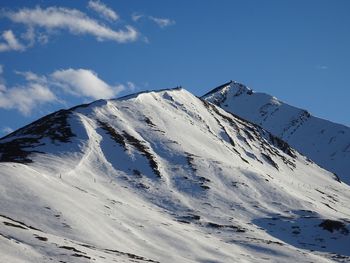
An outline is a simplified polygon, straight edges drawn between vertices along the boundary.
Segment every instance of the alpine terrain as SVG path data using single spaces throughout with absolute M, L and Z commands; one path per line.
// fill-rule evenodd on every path
M 344 180 L 346 169 L 340 164 L 349 158 L 349 148 L 338 147 L 349 134 L 349 129 L 310 116 L 305 112 L 282 103 L 266 95 L 253 93 L 244 87 L 231 83 L 201 99 L 181 88 L 136 94 L 113 100 L 102 100 L 53 113 L 16 131 L 0 140 L 0 262 L 200 262 L 204 263 L 225 262 L 350 262 L 350 186 L 340 181 L 338 177 L 299 153 L 275 135 L 282 137 L 312 159 L 327 168 L 331 167 Z M 230 113 L 223 110 L 229 110 L 265 127 L 273 133 Z M 335 136 L 331 142 L 323 143 L 323 139 Z M 313 134 L 312 140 L 305 141 L 306 134 Z M 328 162 L 335 148 L 334 162 Z M 223 109 L 211 103 L 220 104 Z
M 256 92 L 237 82 L 232 81 L 216 88 L 202 97 L 204 99 L 213 103 L 232 113 L 258 125 L 287 142 L 301 153 L 308 157 L 322 167 L 336 174 L 343 181 L 350 185 L 350 128 L 346 126 L 312 116 L 309 112 L 289 105 L 268 94 Z

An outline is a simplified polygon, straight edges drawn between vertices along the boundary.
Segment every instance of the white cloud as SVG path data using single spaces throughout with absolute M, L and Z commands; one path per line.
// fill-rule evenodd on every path
M 96 99 L 107 99 L 115 97 L 118 93 L 124 89 L 124 85 L 119 85 L 114 87 L 109 85 L 98 77 L 96 73 L 90 70 L 86 69 L 66 69 L 64 70 L 58 70 L 52 73 L 51 76 L 54 82 L 54 84 L 62 88 L 67 92 L 73 95 L 78 96 L 82 96 L 91 98 Z
M 0 108 L 7 109 L 14 109 L 19 111 L 25 115 L 29 115 L 32 111 L 34 109 L 41 105 L 48 103 L 57 102 L 58 100 L 55 94 L 51 91 L 45 78 L 37 76 L 33 73 L 29 72 L 15 72 L 23 76 L 24 76 L 27 82 L 23 85 L 19 85 L 12 87 L 7 87 L 3 78 L 0 74 Z M 1 66 L 1 75 L 3 72 L 3 67 Z
M 159 27 L 164 28 L 168 26 L 174 25 L 175 23 L 175 21 L 167 18 L 159 18 L 151 16 L 147 17 L 152 21 L 156 23 Z
M 115 21 L 119 19 L 119 17 L 117 13 L 115 11 L 108 7 L 103 3 L 98 0 L 90 0 L 88 3 L 88 7 L 90 8 L 101 15 L 101 17 L 106 18 L 104 19 Z
M 32 111 L 32 110 L 40 105 L 45 103 L 57 101 L 56 97 L 48 87 L 37 83 L 29 83 L 28 85 L 24 86 L 13 87 L 8 89 L 6 89 L 0 92 L 0 108 L 9 109 L 16 109 L 20 111 L 23 115 L 29 115 Z
M 120 43 L 136 41 L 139 34 L 134 28 L 129 25 L 126 25 L 124 30 L 114 30 L 107 26 L 89 17 L 84 13 L 79 10 L 59 7 L 51 7 L 44 9 L 37 7 L 33 9 L 25 8 L 21 9 L 16 12 L 12 11 L 8 11 L 3 14 L 5 16 L 15 23 L 21 23 L 27 26 L 34 27 L 41 27 L 47 30 L 58 29 L 65 29 L 74 34 L 85 34 L 94 36 L 99 40 L 112 40 Z
M 17 110 L 24 115 L 30 115 L 34 111 L 45 105 L 60 104 L 66 104 L 66 102 L 60 98 L 63 93 L 80 98 L 83 101 L 94 99 L 106 99 L 115 98 L 123 90 L 128 89 L 132 91 L 136 88 L 134 83 L 130 81 L 123 85 L 110 85 L 98 77 L 94 71 L 87 69 L 67 69 L 57 70 L 48 75 L 38 75 L 29 71 L 25 72 L 15 71 L 16 74 L 23 77 L 25 83 L 9 86 L 7 86 L 2 76 L 3 66 L 0 64 L 0 109 Z M 69 100 L 69 96 L 64 98 Z
M 13 129 L 7 126 L 6 126 L 1 129 L 1 133 L 2 133 L 6 135 L 14 131 Z
M 3 32 L 2 37 L 5 41 L 5 43 L 0 43 L 0 52 L 10 51 L 12 50 L 17 51 L 21 51 L 25 50 L 25 46 L 20 43 L 19 42 L 12 31 L 10 30 L 8 30 Z

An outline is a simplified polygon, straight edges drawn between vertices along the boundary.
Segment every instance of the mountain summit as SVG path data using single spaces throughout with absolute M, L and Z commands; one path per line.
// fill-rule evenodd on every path
M 235 262 L 329 262 L 350 260 L 349 246 L 350 242 L 350 186 L 340 182 L 335 175 L 321 168 L 290 147 L 287 143 L 260 127 L 236 116 L 207 101 L 200 99 L 183 89 L 177 89 L 141 93 L 114 100 L 102 100 L 53 113 L 8 135 L 0 140 L 0 254 L 2 262 Z
M 237 115 L 262 127 L 288 143 L 294 148 L 326 169 L 335 173 L 345 182 L 350 184 L 350 175 L 349 171 L 350 155 L 350 128 L 345 126 L 312 116 L 309 112 L 289 105 L 268 94 L 255 92 L 244 85 L 234 81 L 230 81 L 214 89 L 210 92 L 204 95 L 202 98 L 217 105 L 227 111 Z

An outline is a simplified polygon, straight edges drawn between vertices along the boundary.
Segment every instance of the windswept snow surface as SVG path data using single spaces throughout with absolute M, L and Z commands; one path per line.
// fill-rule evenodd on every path
M 336 174 L 346 183 L 350 185 L 350 128 L 345 126 L 312 116 L 309 112 L 289 105 L 267 94 L 256 92 L 237 82 L 232 81 L 223 85 L 204 95 L 203 99 L 211 102 L 230 112 L 258 125 L 287 142 L 301 153 L 310 158 L 319 165 Z
M 52 114 L 25 127 L 0 140 L 0 262 L 250 262 L 329 262 L 350 260 L 350 187 L 336 180 L 333 174 L 319 167 L 261 128 L 236 117 L 182 89 L 175 89 L 133 95 L 115 100 L 102 100 Z

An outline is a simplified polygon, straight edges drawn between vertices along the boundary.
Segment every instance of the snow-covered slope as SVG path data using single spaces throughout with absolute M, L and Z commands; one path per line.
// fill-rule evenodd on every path
M 243 85 L 236 82 L 232 81 L 219 87 L 204 95 L 203 98 L 221 107 L 227 111 L 237 115 L 262 127 L 287 142 L 294 148 L 326 169 L 336 174 L 345 182 L 350 184 L 350 128 L 345 126 L 312 116 L 307 111 L 289 105 L 267 94 L 255 92 Z
M 329 262 L 350 260 L 350 187 L 338 181 L 333 174 L 322 169 L 261 128 L 236 117 L 213 105 L 199 99 L 181 88 L 133 95 L 115 100 L 103 100 L 54 113 L 23 128 L 0 140 L 0 262 L 228 262 Z

